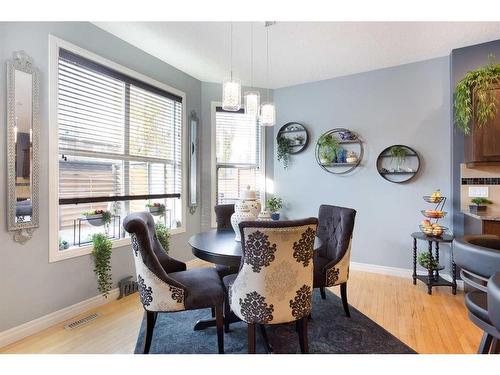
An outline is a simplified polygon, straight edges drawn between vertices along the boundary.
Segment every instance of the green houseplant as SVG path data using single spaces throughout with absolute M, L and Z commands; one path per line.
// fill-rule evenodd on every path
M 277 160 L 283 163 L 284 170 L 285 169 L 287 169 L 289 164 L 290 156 L 289 149 L 291 144 L 291 140 L 288 138 L 283 136 L 279 136 L 277 140 Z
M 97 287 L 99 291 L 106 299 L 112 286 L 111 259 L 112 247 L 112 243 L 104 233 L 97 233 L 92 236 L 93 249 L 91 254 L 94 262 L 94 270 L 97 280 Z
M 283 201 L 281 198 L 277 197 L 273 197 L 269 199 L 268 199 L 266 203 L 267 206 L 271 212 L 272 213 L 271 218 L 274 220 L 279 220 L 280 216 L 280 215 L 278 211 L 283 207 Z
M 494 203 L 490 200 L 482 197 L 476 197 L 471 200 L 472 204 L 468 206 L 471 212 L 485 211 L 488 207 L 486 205 Z
M 148 208 L 150 213 L 155 216 L 162 216 L 164 215 L 166 210 L 165 205 L 157 202 L 153 203 L 148 203 L 146 204 L 146 208 Z
M 154 225 L 156 226 L 155 227 L 156 235 L 166 254 L 170 253 L 169 252 L 170 246 L 170 241 L 171 235 L 169 230 L 165 225 L 165 224 L 159 222 Z
M 471 119 L 479 127 L 483 126 L 488 120 L 494 118 L 497 112 L 497 100 L 493 90 L 489 90 L 493 84 L 500 82 L 500 64 L 494 63 L 494 57 L 490 55 L 488 64 L 466 74 L 456 85 L 454 102 L 455 120 L 456 126 L 463 131 L 466 135 L 470 134 L 470 125 Z M 475 111 L 473 111 L 474 105 L 473 100 L 476 101 Z
M 335 159 L 338 152 L 341 148 L 338 139 L 331 134 L 323 134 L 318 140 L 320 162 L 323 164 L 328 164 L 332 163 Z
M 435 258 L 432 256 L 427 252 L 423 252 L 418 255 L 417 260 L 420 265 L 425 268 L 434 270 L 438 268 L 440 266 L 439 265 Z
M 83 216 L 87 219 L 88 223 L 94 226 L 100 226 L 104 225 L 106 229 L 106 232 L 109 225 L 111 222 L 112 215 L 110 211 L 106 210 L 91 210 L 83 213 Z
M 404 162 L 406 158 L 407 154 L 407 152 L 405 148 L 401 146 L 392 146 L 390 149 L 390 154 L 392 158 L 396 160 L 398 170 L 401 169 L 402 165 Z

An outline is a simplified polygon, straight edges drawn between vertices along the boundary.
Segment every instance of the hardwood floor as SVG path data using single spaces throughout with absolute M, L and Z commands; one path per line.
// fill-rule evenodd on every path
M 404 278 L 361 272 L 351 271 L 348 287 L 348 296 L 350 304 L 383 327 L 419 353 L 475 353 L 481 337 L 481 331 L 469 321 L 463 301 L 464 295 L 459 291 L 456 296 L 452 296 L 450 288 L 438 287 L 433 290 L 433 296 L 428 296 L 426 287 L 421 282 L 414 286 L 410 278 Z M 143 317 L 143 309 L 138 299 L 138 295 L 134 294 L 92 310 L 101 314 L 99 318 L 75 330 L 65 330 L 62 323 L 0 349 L 0 353 L 133 353 L 140 324 Z M 190 266 L 204 266 L 201 261 L 193 261 Z M 340 294 L 339 287 L 334 287 L 333 292 Z M 80 316 L 87 316 L 88 312 Z

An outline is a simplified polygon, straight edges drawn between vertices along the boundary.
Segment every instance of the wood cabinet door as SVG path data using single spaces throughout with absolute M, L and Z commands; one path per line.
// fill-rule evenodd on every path
M 497 99 L 497 113 L 495 117 L 489 120 L 486 124 L 479 128 L 473 123 L 471 127 L 471 134 L 466 136 L 465 147 L 465 162 L 469 164 L 496 162 L 500 162 L 500 84 L 491 87 Z M 474 119 L 475 117 L 475 105 L 474 107 Z

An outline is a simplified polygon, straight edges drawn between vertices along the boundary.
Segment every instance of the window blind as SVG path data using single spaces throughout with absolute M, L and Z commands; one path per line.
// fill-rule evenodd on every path
M 241 110 L 237 112 L 228 112 L 217 106 L 216 111 L 216 167 L 217 171 L 216 178 L 216 198 L 217 204 L 233 203 L 238 199 L 240 191 L 249 186 L 257 191 L 260 196 L 262 174 L 261 169 L 262 156 L 261 147 L 262 142 L 261 137 L 261 130 L 255 118 L 246 114 Z

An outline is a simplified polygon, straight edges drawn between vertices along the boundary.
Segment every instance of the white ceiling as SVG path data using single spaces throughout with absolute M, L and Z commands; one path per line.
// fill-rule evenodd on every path
M 279 22 L 269 28 L 271 66 L 269 84 L 266 80 L 265 28 L 263 22 L 253 22 L 254 34 L 254 86 L 276 88 L 368 71 L 448 55 L 452 49 L 494 40 L 500 38 L 500 22 L 307 22 Z M 95 22 L 97 26 L 202 81 L 220 82 L 230 74 L 230 22 Z M 234 22 L 233 27 L 233 74 L 242 80 L 243 84 L 250 85 L 250 32 L 252 22 Z

